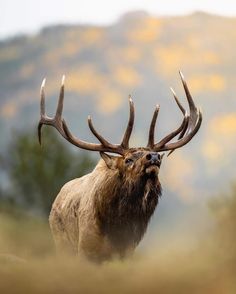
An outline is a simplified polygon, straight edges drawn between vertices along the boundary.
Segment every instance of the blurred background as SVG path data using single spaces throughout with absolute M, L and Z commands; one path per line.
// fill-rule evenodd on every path
M 167 293 L 235 293 L 236 253 L 235 241 L 236 219 L 236 175 L 235 171 L 236 159 L 235 151 L 236 137 L 236 100 L 235 96 L 236 74 L 235 48 L 236 40 L 236 6 L 231 0 L 218 4 L 211 1 L 182 1 L 178 4 L 173 0 L 159 1 L 90 1 L 24 1 L 2 0 L 0 4 L 1 15 L 0 26 L 0 225 L 0 266 L 0 275 L 25 281 L 32 270 L 38 275 L 42 266 L 54 267 L 50 260 L 54 251 L 47 220 L 52 203 L 63 184 L 92 170 L 99 158 L 98 154 L 79 150 L 65 142 L 56 131 L 43 128 L 43 147 L 38 145 L 36 128 L 39 117 L 39 91 L 42 80 L 46 77 L 46 102 L 48 115 L 54 113 L 59 93 L 62 75 L 66 74 L 66 87 L 64 107 L 64 116 L 73 133 L 85 140 L 95 142 L 87 127 L 87 117 L 90 113 L 98 130 L 110 141 L 119 143 L 127 121 L 128 111 L 128 94 L 132 95 L 136 108 L 135 128 L 132 138 L 132 146 L 146 146 L 148 130 L 155 105 L 160 104 L 156 136 L 157 140 L 180 125 L 182 116 L 170 92 L 170 86 L 174 88 L 182 103 L 187 107 L 184 93 L 178 71 L 182 69 L 196 103 L 203 111 L 203 123 L 199 132 L 190 143 L 163 160 L 160 178 L 163 188 L 163 194 L 147 232 L 132 260 L 128 262 L 108 264 L 98 275 L 96 269 L 84 266 L 85 272 L 96 281 L 101 281 L 100 293 L 110 292 L 112 283 L 107 282 L 107 274 L 113 282 L 113 291 L 143 291 L 143 287 L 151 291 L 162 290 Z M 89 293 L 94 291 L 89 280 L 80 278 L 84 288 L 79 288 L 76 276 L 64 277 L 73 294 L 74 287 Z M 45 284 L 51 289 L 57 290 L 58 285 L 65 286 L 59 276 L 54 277 L 58 284 L 53 286 L 49 280 Z M 29 287 L 35 293 L 40 293 L 42 285 L 32 282 Z M 3 279 L 0 289 L 7 291 L 11 287 L 8 279 Z M 86 276 L 81 267 L 67 264 L 70 269 Z M 33 261 L 23 266 L 21 261 L 18 269 L 18 258 Z M 63 273 L 65 263 L 56 266 Z M 27 284 L 18 281 L 24 291 Z M 127 279 L 131 271 L 135 279 Z M 119 279 L 123 279 L 126 283 L 119 285 Z M 173 281 L 172 287 L 167 281 Z M 46 275 L 40 277 L 46 280 Z

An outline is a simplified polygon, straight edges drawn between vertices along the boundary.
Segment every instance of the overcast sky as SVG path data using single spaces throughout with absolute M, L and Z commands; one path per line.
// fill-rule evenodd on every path
M 129 11 L 136 10 L 145 10 L 150 13 L 158 16 L 189 13 L 198 10 L 229 16 L 236 16 L 236 0 L 166 0 L 162 1 L 158 0 L 36 0 L 0 0 L 0 39 L 19 33 L 34 33 L 42 27 L 50 24 L 61 23 L 78 23 L 109 24 L 117 20 L 123 14 Z

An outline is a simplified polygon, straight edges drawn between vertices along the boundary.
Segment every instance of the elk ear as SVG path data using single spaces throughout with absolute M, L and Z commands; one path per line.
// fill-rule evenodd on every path
M 117 164 L 117 157 L 115 156 L 109 155 L 103 152 L 100 152 L 100 155 L 105 162 L 108 168 L 114 170 L 115 170 L 117 166 L 116 162 Z

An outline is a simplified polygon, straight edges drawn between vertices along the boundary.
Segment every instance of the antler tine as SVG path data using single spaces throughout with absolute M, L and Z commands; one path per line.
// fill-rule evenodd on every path
M 156 144 L 154 146 L 155 149 L 159 149 L 160 148 L 170 141 L 180 133 L 185 127 L 189 117 L 188 116 L 186 112 L 183 120 L 180 126 L 181 127 L 179 127 L 175 130 L 169 134 L 161 140 Z
M 196 111 L 196 107 L 191 95 L 186 82 L 183 74 L 180 70 L 179 72 L 182 82 L 185 92 L 188 102 L 190 110 L 190 112 L 192 111 Z
M 65 78 L 64 75 L 62 79 L 62 83 L 57 109 L 56 114 L 53 118 L 49 117 L 45 114 L 45 93 L 44 91 L 46 79 L 43 80 L 41 88 L 41 93 L 40 112 L 41 115 L 40 120 L 38 126 L 38 137 L 40 145 L 41 143 L 41 130 L 43 125 L 50 125 L 56 128 L 62 136 L 66 139 L 67 139 L 67 137 L 64 131 L 61 116 L 63 107 L 64 89 L 64 82 Z
M 135 117 L 134 110 L 134 105 L 133 101 L 131 97 L 131 95 L 129 95 L 129 109 L 130 107 L 129 119 L 126 130 L 123 137 L 121 145 L 124 149 L 128 149 L 129 147 L 129 140 L 133 129 L 134 121 L 134 115 Z
M 65 79 L 65 75 L 63 75 L 61 85 L 59 98 L 56 112 L 56 117 L 60 118 L 62 115 L 63 108 L 64 96 L 64 87 Z
M 183 85 L 188 102 L 189 107 L 190 111 L 190 114 L 184 126 L 181 131 L 177 141 L 172 143 L 167 144 L 167 141 L 164 145 L 160 146 L 159 144 L 155 146 L 155 150 L 162 151 L 166 151 L 170 150 L 173 151 L 168 154 L 169 156 L 174 150 L 183 146 L 189 142 L 197 132 L 199 129 L 201 125 L 202 119 L 202 114 L 200 110 L 196 108 L 196 107 L 189 90 L 186 82 L 183 75 L 180 70 L 180 75 Z M 176 101 L 180 109 L 181 109 L 178 99 L 174 91 L 172 91 L 174 95 Z
M 187 112 L 186 111 L 180 102 L 177 96 L 177 95 L 172 87 L 170 87 L 170 89 L 179 108 L 183 114 L 184 116 Z M 188 128 L 189 118 L 189 116 L 187 116 L 187 117 L 184 124 L 183 128 L 179 135 L 178 140 L 182 138 L 186 132 Z M 174 151 L 175 150 L 171 150 L 168 154 L 167 156 L 170 156 Z M 171 138 L 166 142 L 165 143 L 165 144 L 170 141 L 170 140 L 174 138 L 173 136 L 168 137 Z M 183 75 L 182 76 L 183 78 Z
M 153 148 L 154 144 L 154 138 L 156 122 L 160 108 L 160 106 L 158 105 L 156 105 L 153 115 L 151 123 L 149 130 L 149 136 L 148 143 L 147 147 L 152 148 Z
M 193 125 L 193 120 L 196 121 L 197 119 L 196 111 L 197 109 L 195 105 L 189 90 L 183 74 L 180 70 L 179 73 L 183 84 L 187 99 L 189 104 L 190 112 L 192 114 L 191 118 L 192 122 L 190 122 L 190 120 L 189 116 L 186 124 L 184 128 L 180 134 L 178 138 L 178 140 L 182 139 L 186 133 L 188 133 Z M 176 94 L 172 88 L 171 89 L 173 94 L 176 101 L 180 108 L 180 110 L 182 105 L 180 104 Z M 174 149 L 170 151 L 167 156 L 169 156 L 173 153 L 175 149 Z
M 197 110 L 198 114 L 198 119 L 196 124 L 193 129 L 192 127 L 191 130 L 186 136 L 185 136 L 176 142 L 170 143 L 164 146 L 163 147 L 161 151 L 166 151 L 171 150 L 175 151 L 174 150 L 183 146 L 187 144 L 194 136 L 198 131 L 201 125 L 202 121 L 202 114 L 200 110 L 199 109 Z M 186 131 L 185 135 L 187 133 Z
M 63 119 L 63 128 L 67 137 L 67 140 L 74 145 L 80 148 L 93 151 L 106 152 L 116 153 L 122 155 L 124 154 L 124 150 L 122 149 L 120 145 L 115 145 L 108 143 L 109 145 L 109 147 L 102 144 L 99 144 L 91 143 L 81 140 L 77 138 L 70 132 L 68 127 L 65 121 Z
M 91 131 L 98 140 L 105 146 L 111 146 L 111 144 L 100 135 L 95 129 L 92 122 L 91 116 L 89 114 L 88 119 L 88 124 Z
M 40 120 L 38 126 L 38 138 L 40 146 L 41 144 L 41 130 L 45 120 L 50 120 L 50 118 L 46 116 L 45 111 L 45 94 L 44 90 L 46 82 L 46 78 L 44 78 L 41 85 L 40 92 Z
M 188 128 L 189 121 L 189 117 L 188 115 L 185 126 L 181 132 L 178 137 L 178 140 L 182 138 L 183 138 L 183 137 L 185 134 Z M 167 155 L 167 157 L 171 155 L 175 150 L 175 149 L 171 150 Z
M 179 108 L 183 114 L 184 116 L 183 120 L 180 126 L 174 131 L 169 134 L 157 143 L 154 145 L 155 149 L 158 149 L 165 145 L 167 143 L 180 133 L 184 130 L 183 129 L 187 127 L 188 123 L 189 117 L 186 110 L 184 108 L 180 102 L 173 88 L 170 88 L 173 94 L 175 100 Z
M 184 115 L 185 115 L 186 111 L 180 102 L 175 92 L 171 86 L 170 89 L 178 106 L 183 114 Z
M 40 108 L 40 112 L 41 116 L 45 115 L 45 95 L 44 91 L 46 80 L 46 78 L 44 78 L 41 85 L 41 93 L 40 97 L 41 95 Z
M 187 98 L 190 111 L 190 115 L 189 126 L 186 132 L 192 131 L 191 130 L 194 125 L 195 125 L 198 119 L 198 112 L 197 107 L 196 107 L 193 99 L 188 88 L 188 86 L 185 80 L 183 73 L 180 70 L 179 72 L 181 79 L 185 92 Z

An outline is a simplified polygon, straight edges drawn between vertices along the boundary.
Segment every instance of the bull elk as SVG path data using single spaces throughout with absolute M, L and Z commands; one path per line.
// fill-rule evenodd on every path
M 189 114 L 180 103 L 175 93 L 172 89 L 175 100 L 183 115 L 183 119 L 180 126 L 158 142 L 154 140 L 155 127 L 159 109 L 157 104 L 152 118 L 149 131 L 148 143 L 146 147 L 130 148 L 129 141 L 134 123 L 134 104 L 129 96 L 129 117 L 128 124 L 120 144 L 112 144 L 97 132 L 89 115 L 88 124 L 91 131 L 100 143 L 96 144 L 83 141 L 73 135 L 62 117 L 64 94 L 64 75 L 62 81 L 56 113 L 52 119 L 45 114 L 45 78 L 41 87 L 41 116 L 38 126 L 38 137 L 41 145 L 41 129 L 43 125 L 53 126 L 67 141 L 76 146 L 83 149 L 100 152 L 101 158 L 93 171 L 83 177 L 72 180 L 64 185 L 53 203 L 49 219 L 50 226 L 57 249 L 98 261 L 109 259 L 115 256 L 122 257 L 133 251 L 143 237 L 150 219 L 161 195 L 161 185 L 158 177 L 163 155 L 165 151 L 172 152 L 188 143 L 199 130 L 202 120 L 202 115 L 195 105 L 181 71 L 180 75 L 186 95 L 189 107 Z M 177 135 L 178 137 L 174 142 L 172 141 Z

